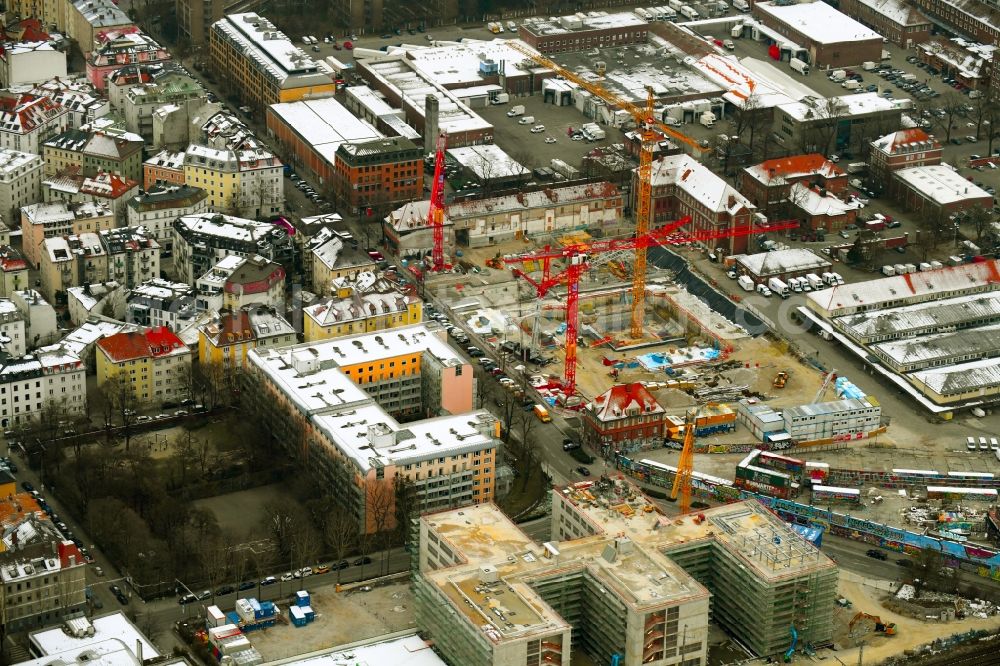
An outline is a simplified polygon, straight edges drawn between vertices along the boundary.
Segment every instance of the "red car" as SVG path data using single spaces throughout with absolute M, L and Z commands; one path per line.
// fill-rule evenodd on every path
M 343 48 L 347 50 L 352 50 L 353 48 L 353 43 L 350 41 L 345 41 L 343 44 Z

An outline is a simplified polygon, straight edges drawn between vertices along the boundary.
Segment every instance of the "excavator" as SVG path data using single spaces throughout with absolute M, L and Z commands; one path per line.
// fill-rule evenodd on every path
M 883 633 L 887 635 L 896 635 L 896 627 L 895 623 L 883 623 L 880 617 L 869 614 L 859 611 L 849 623 L 849 631 L 853 630 L 856 623 L 864 619 L 869 620 L 874 623 L 874 631 L 878 633 Z

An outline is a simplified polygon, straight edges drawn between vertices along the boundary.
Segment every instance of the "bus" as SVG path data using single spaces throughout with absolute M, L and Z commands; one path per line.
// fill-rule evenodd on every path
M 812 505 L 839 502 L 857 504 L 861 504 L 861 493 L 858 489 L 821 485 L 812 485 Z

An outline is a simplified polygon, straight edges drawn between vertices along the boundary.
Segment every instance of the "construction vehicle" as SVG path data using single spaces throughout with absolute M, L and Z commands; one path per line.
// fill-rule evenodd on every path
M 859 611 L 849 623 L 849 631 L 853 630 L 855 624 L 863 619 L 867 619 L 874 623 L 874 631 L 877 633 L 883 633 L 887 635 L 896 635 L 896 627 L 895 623 L 883 623 L 880 617 Z
M 541 301 L 554 286 L 565 283 L 567 290 L 566 303 L 565 362 L 563 389 L 568 397 L 575 393 L 578 334 L 578 318 L 580 277 L 589 267 L 590 258 L 604 253 L 625 250 L 635 250 L 637 259 L 641 249 L 644 257 L 646 248 L 656 245 L 676 245 L 797 228 L 800 222 L 793 221 L 764 225 L 751 225 L 713 230 L 703 230 L 681 233 L 679 229 L 690 222 L 691 217 L 685 217 L 662 226 L 652 232 L 646 231 L 632 238 L 614 239 L 575 243 L 554 249 L 548 246 L 537 252 L 503 259 L 506 264 L 541 265 L 542 275 L 540 280 L 533 279 L 524 271 L 518 268 L 512 268 L 513 275 L 526 280 L 536 290 L 536 312 L 540 312 Z M 551 274 L 551 262 L 557 259 L 565 260 L 568 266 L 556 275 Z M 645 274 L 645 264 L 640 268 L 637 260 L 634 271 Z M 540 318 L 535 321 L 535 331 L 540 325 Z M 644 294 L 645 282 L 643 278 L 642 287 Z
M 443 248 L 445 207 L 444 198 L 445 170 L 445 151 L 447 140 L 447 133 L 442 133 L 437 137 L 435 163 L 427 225 L 432 228 L 433 238 L 433 244 L 430 270 L 437 271 L 445 269 Z
M 789 375 L 787 371 L 780 371 L 774 378 L 772 383 L 772 387 L 781 389 L 784 388 L 787 382 Z

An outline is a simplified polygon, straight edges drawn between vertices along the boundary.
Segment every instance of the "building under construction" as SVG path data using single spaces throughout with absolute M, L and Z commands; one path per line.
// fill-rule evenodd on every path
M 449 662 L 461 666 L 570 665 L 572 650 L 587 652 L 597 663 L 629 666 L 642 664 L 695 666 L 707 663 L 708 623 L 712 619 L 760 656 L 787 652 L 796 634 L 799 646 L 830 641 L 834 602 L 838 571 L 832 561 L 756 502 L 737 503 L 674 519 L 667 518 L 634 486 L 625 480 L 604 478 L 553 490 L 552 541 L 537 545 L 491 503 L 427 515 L 420 519 L 419 565 L 414 578 L 418 626 L 429 634 Z

